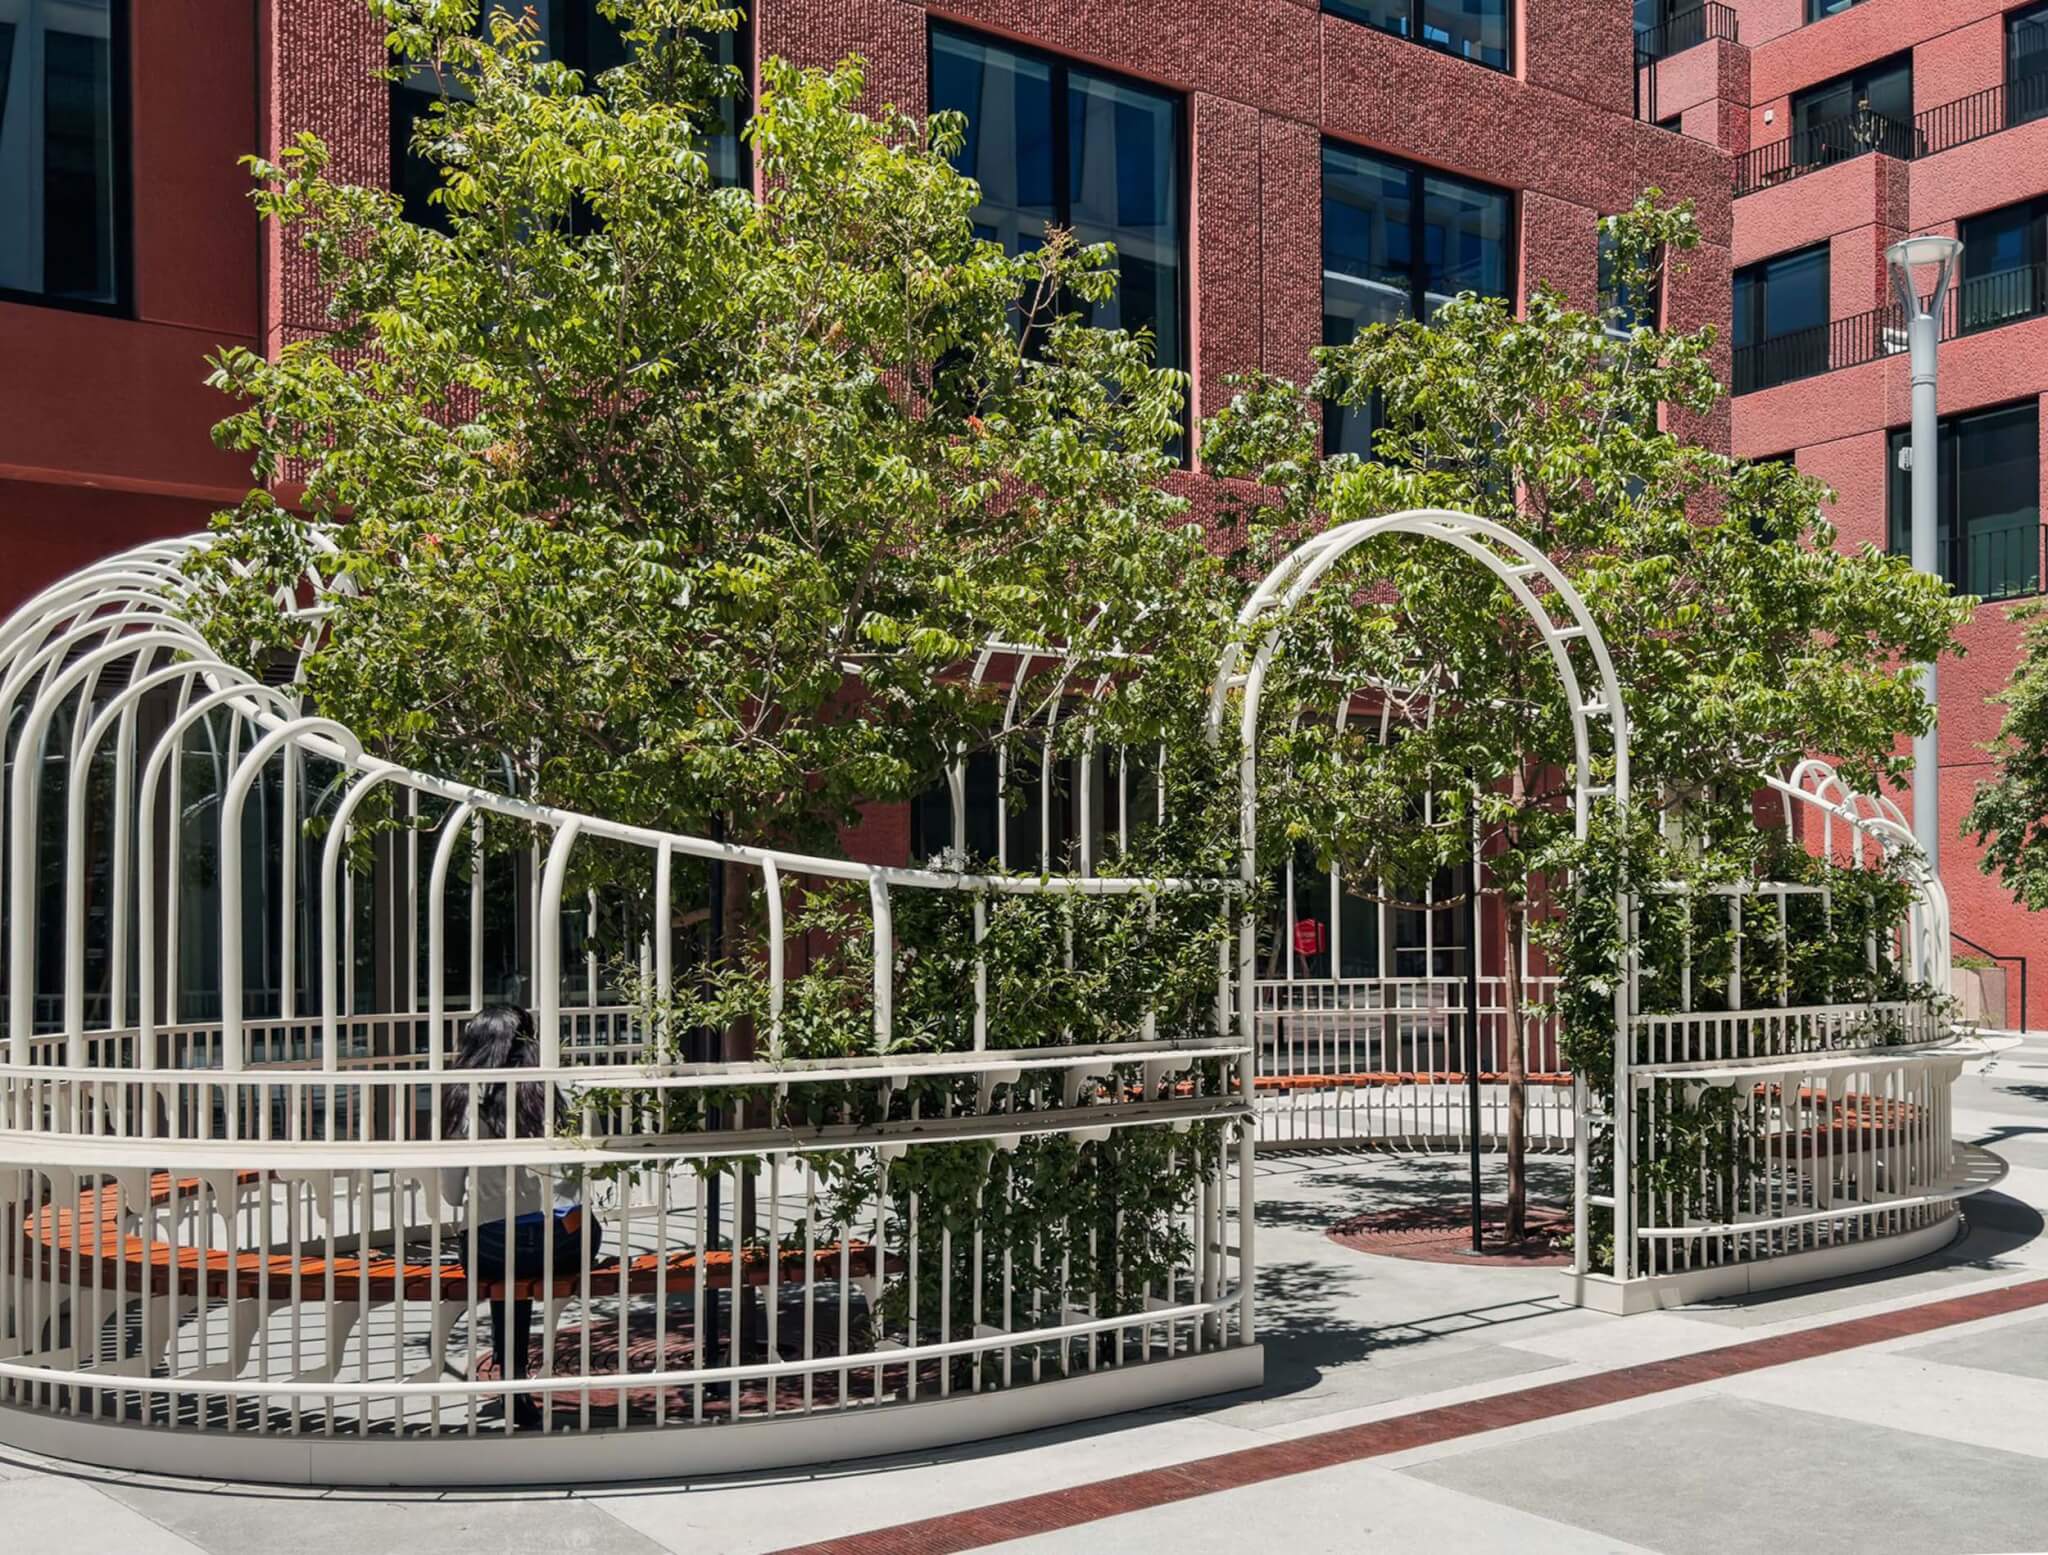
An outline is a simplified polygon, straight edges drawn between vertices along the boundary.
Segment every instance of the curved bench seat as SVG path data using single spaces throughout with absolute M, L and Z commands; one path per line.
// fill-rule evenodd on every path
M 460 1262 L 403 1260 L 387 1254 L 299 1255 L 201 1248 L 145 1238 L 124 1229 L 120 1186 L 112 1184 L 83 1191 L 74 1204 L 41 1206 L 24 1218 L 23 1235 L 44 1277 L 68 1285 L 159 1296 L 175 1294 L 220 1299 L 322 1300 L 350 1304 L 409 1300 L 458 1303 L 502 1298 L 506 1281 L 476 1281 Z M 588 1276 L 588 1295 L 690 1293 L 701 1276 L 708 1290 L 769 1284 L 771 1259 L 765 1249 L 747 1248 L 736 1261 L 730 1251 L 640 1254 L 624 1265 L 616 1258 L 594 1265 Z M 869 1278 L 875 1273 L 874 1248 L 865 1242 L 845 1244 L 832 1243 L 811 1251 L 785 1250 L 774 1261 L 779 1280 Z M 579 1272 L 547 1283 L 537 1277 L 509 1282 L 514 1299 L 568 1299 L 586 1292 Z M 161 1206 L 202 1187 L 201 1180 L 158 1173 L 149 1180 L 150 1202 Z M 259 1174 L 241 1173 L 237 1185 L 259 1182 Z M 886 1270 L 893 1273 L 900 1260 L 891 1258 Z
M 1390 1087 L 1414 1085 L 1464 1085 L 1468 1077 L 1462 1072 L 1405 1072 L 1375 1071 L 1337 1074 L 1262 1075 L 1255 1078 L 1254 1087 L 1257 1092 L 1282 1092 L 1307 1089 L 1325 1089 L 1345 1087 Z M 1568 1087 L 1572 1079 L 1567 1073 L 1530 1073 L 1525 1078 L 1527 1084 L 1548 1087 Z M 1506 1073 L 1482 1071 L 1479 1077 L 1482 1084 L 1506 1084 Z

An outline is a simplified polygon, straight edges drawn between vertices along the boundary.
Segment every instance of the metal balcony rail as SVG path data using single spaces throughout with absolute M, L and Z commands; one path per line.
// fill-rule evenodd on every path
M 1735 351 L 1733 365 L 1733 392 L 1741 395 L 1825 372 L 1902 354 L 1907 350 L 1906 321 L 1896 302 L 1854 316 L 1768 338 Z M 1939 337 L 1944 341 L 2048 314 L 2048 264 L 2037 264 L 1970 278 L 1952 289 L 1945 302 Z
M 1710 41 L 1739 42 L 1738 16 L 1732 8 L 1715 0 L 1670 15 L 1663 23 L 1635 30 L 1635 42 L 1638 55 L 1653 61 L 1667 58 Z
M 2012 59 L 2005 82 L 1916 114 L 1910 128 L 1866 111 L 1754 149 L 1737 159 L 1734 192 L 1738 197 L 1871 150 L 1909 160 L 1936 154 L 2048 116 L 2048 24 L 2032 24 L 2016 31 Z M 1644 53 L 1645 32 L 1637 33 L 1638 117 L 1655 118 L 1654 101 L 1645 113 L 1645 90 L 1640 73 L 1659 56 Z M 1873 138 L 1860 121 L 1882 120 Z M 2034 35 L 2023 43 L 2021 33 Z
M 1668 17 L 1663 23 L 1635 30 L 1635 117 L 1649 123 L 1661 118 L 1657 103 L 1657 63 L 1710 41 L 1738 42 L 1738 19 L 1732 8 L 1715 0 L 1708 1 Z
M 1925 156 L 1965 144 L 2048 115 L 2048 72 L 2010 77 L 2006 82 L 1928 110 L 1916 117 L 1915 124 L 1921 138 L 1920 155 Z
M 1920 154 L 1920 129 L 1870 110 L 1862 110 L 1818 124 L 1743 154 L 1736 162 L 1734 193 L 1738 196 L 1795 179 L 1807 173 L 1874 152 L 1909 160 Z

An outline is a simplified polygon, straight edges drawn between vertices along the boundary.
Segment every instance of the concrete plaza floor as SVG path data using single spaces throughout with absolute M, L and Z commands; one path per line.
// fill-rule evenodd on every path
M 38 1554 L 436 1551 L 770 1552 L 876 1530 L 862 1550 L 930 1548 L 896 1526 L 930 1518 L 968 1519 L 993 1504 L 1274 1444 L 1315 1442 L 1336 1430 L 1811 1329 L 2048 1278 L 2048 1039 L 2034 1038 L 1967 1073 L 1955 1090 L 1957 1134 L 2000 1152 L 2013 1168 L 1999 1190 L 1971 1202 L 1967 1234 L 1942 1253 L 1884 1274 L 1666 1313 L 1615 1320 L 1566 1306 L 1556 1269 L 1454 1267 L 1369 1256 L 1337 1246 L 1323 1232 L 1352 1213 L 1455 1195 L 1463 1181 L 1460 1161 L 1358 1155 L 1266 1160 L 1260 1164 L 1260 1281 L 1269 1376 L 1259 1392 L 934 1454 L 756 1476 L 578 1490 L 470 1491 L 437 1495 L 305 1491 L 94 1472 L 0 1447 L 0 1547 Z M 2048 1549 L 2048 1305 L 1822 1353 L 1125 1512 L 1004 1544 L 1017 1552 L 1463 1551 L 1854 1552 L 1905 1549 L 1931 1554 Z M 1563 1162 L 1544 1162 L 1537 1182 L 1558 1190 Z

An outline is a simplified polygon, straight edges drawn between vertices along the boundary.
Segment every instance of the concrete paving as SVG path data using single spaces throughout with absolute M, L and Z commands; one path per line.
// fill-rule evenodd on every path
M 96 1472 L 0 1448 L 0 1545 L 34 1552 L 348 1552 L 424 1547 L 439 1551 L 766 1552 L 1157 1468 L 2048 1276 L 2048 1039 L 2034 1039 L 1967 1074 L 1956 1088 L 1957 1133 L 2003 1153 L 2015 1168 L 1999 1191 L 1974 1203 L 1965 1238 L 1903 1270 L 1620 1321 L 1566 1306 L 1556 1270 L 1415 1263 L 1349 1252 L 1323 1235 L 1332 1222 L 1362 1211 L 1457 1194 L 1462 1162 L 1357 1154 L 1260 1162 L 1261 1294 L 1269 1378 L 1256 1393 L 927 1455 L 777 1474 L 590 1489 L 432 1494 L 324 1493 Z M 1003 1546 L 1033 1552 L 1471 1550 L 1695 1552 L 2048 1550 L 2048 1317 L 2036 1308 L 1130 1512 Z M 1563 1161 L 1538 1162 L 1538 1195 L 1561 1193 Z

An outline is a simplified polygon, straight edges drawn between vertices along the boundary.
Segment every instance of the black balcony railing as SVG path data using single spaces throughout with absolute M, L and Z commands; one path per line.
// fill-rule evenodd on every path
M 1818 124 L 1773 143 L 1758 147 L 1737 158 L 1734 191 L 1737 196 L 1787 181 L 1812 171 L 1875 152 L 1908 160 L 1921 153 L 1918 128 L 1870 110 L 1861 110 Z
M 2037 520 L 2020 519 L 2000 523 L 1996 528 L 1986 524 L 1974 525 L 1968 534 L 1953 542 L 1948 577 L 1953 589 L 1990 601 L 2028 597 L 2041 593 L 2043 527 Z
M 1907 352 L 1908 340 L 1905 315 L 1896 302 L 1867 312 L 1802 330 L 1788 332 L 1736 350 L 1733 361 L 1733 393 L 1742 394 Z M 1952 287 L 1943 308 L 1939 338 L 1946 340 L 2048 314 L 2048 265 L 2033 265 L 1972 278 Z
M 1752 150 L 1737 159 L 1733 192 L 1738 196 L 1787 181 L 1806 172 L 1873 151 L 1909 160 L 1932 155 L 2048 116 L 2048 24 L 2033 24 L 2017 30 L 2006 82 L 1922 112 L 1909 127 L 1866 110 Z M 1643 114 L 1644 72 L 1643 33 L 1638 33 L 1638 116 L 1654 117 L 1654 108 Z M 1654 70 L 1649 72 L 1650 90 L 1654 90 Z
M 1652 60 L 1663 59 L 1713 40 L 1738 42 L 1738 18 L 1732 7 L 1715 0 L 1705 2 L 1672 14 L 1661 24 L 1636 30 L 1636 51 Z
M 1710 41 L 1738 42 L 1738 19 L 1732 8 L 1715 0 L 1707 1 L 1669 16 L 1662 24 L 1635 30 L 1635 114 L 1639 120 L 1655 123 L 1663 117 L 1658 108 L 1657 62 Z
M 2002 84 L 1937 107 L 1918 115 L 1915 122 L 1921 138 L 1920 155 L 1930 155 L 2048 116 L 2048 72 L 2016 76 Z

